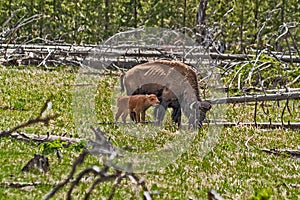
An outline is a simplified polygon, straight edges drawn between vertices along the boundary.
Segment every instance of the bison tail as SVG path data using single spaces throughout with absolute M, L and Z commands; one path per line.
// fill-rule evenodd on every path
M 125 92 L 124 83 L 124 78 L 125 74 L 124 71 L 120 77 L 120 83 L 121 89 L 121 93 L 124 93 Z

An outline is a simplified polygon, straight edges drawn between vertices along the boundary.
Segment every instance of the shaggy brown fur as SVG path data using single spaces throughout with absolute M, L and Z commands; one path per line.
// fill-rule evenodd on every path
M 156 95 L 152 94 L 148 95 L 142 95 L 124 96 L 119 98 L 118 101 L 118 110 L 115 116 L 115 120 L 117 121 L 122 114 L 122 120 L 125 124 L 128 113 L 130 113 L 130 116 L 133 121 L 140 122 L 142 117 L 142 121 L 145 121 L 145 113 L 146 111 L 149 107 L 159 103 L 159 100 L 158 100 Z
M 157 96 L 163 109 L 159 109 L 155 115 L 157 118 L 159 123 L 161 123 L 164 117 L 167 107 L 173 108 L 172 116 L 172 120 L 180 126 L 181 116 L 181 107 L 185 114 L 190 120 L 191 123 L 198 121 L 200 126 L 203 119 L 201 105 L 201 101 L 199 93 L 197 74 L 191 67 L 183 63 L 176 61 L 171 61 L 162 60 L 158 61 L 150 62 L 138 65 L 127 71 L 128 72 L 121 77 L 121 88 L 123 92 L 125 84 L 127 95 L 144 94 L 148 94 L 152 93 Z M 191 113 L 196 113 L 196 116 L 191 116 Z M 198 107 L 194 103 L 197 102 Z M 192 108 L 190 105 L 196 106 Z M 195 112 L 190 109 L 195 109 Z M 196 117 L 197 120 L 192 119 Z
M 169 69 L 173 69 L 177 72 L 179 72 L 182 77 L 180 78 L 186 79 L 194 90 L 197 100 L 201 101 L 199 92 L 197 75 L 195 71 L 189 66 L 181 62 L 175 61 L 159 60 L 157 61 L 149 62 L 138 65 L 129 70 L 126 74 L 121 77 L 123 79 L 124 77 L 124 84 L 122 79 L 121 82 L 121 91 L 124 92 L 124 86 L 125 83 L 126 91 L 127 95 L 131 95 L 135 93 L 135 90 L 139 89 L 143 86 L 145 90 L 152 90 L 156 91 L 158 90 L 162 90 L 164 86 L 161 84 L 156 84 L 162 80 L 160 80 L 157 82 L 154 76 L 158 77 L 159 79 L 163 76 L 170 76 Z M 152 79 L 146 82 L 147 86 L 142 84 L 144 80 L 140 81 L 138 80 L 146 77 L 140 76 L 135 77 L 135 80 L 132 84 L 130 80 L 131 75 L 139 75 L 138 74 L 147 76 Z M 179 80 L 168 80 L 171 81 L 181 81 Z M 136 85 L 137 81 L 140 85 Z M 152 84 L 155 84 L 154 86 L 151 87 Z M 170 83 L 167 84 L 170 85 Z M 177 77 L 178 79 L 178 74 Z

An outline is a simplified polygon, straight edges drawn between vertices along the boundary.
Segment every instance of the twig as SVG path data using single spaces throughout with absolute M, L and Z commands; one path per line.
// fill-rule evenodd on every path
M 261 106 L 262 110 L 265 115 L 269 116 L 269 111 L 268 106 L 266 110 L 265 109 L 265 102 L 264 100 L 261 104 Z
M 72 197 L 72 193 L 74 189 L 79 183 L 84 176 L 92 172 L 96 178 L 96 179 L 86 193 L 84 197 L 85 200 L 89 199 L 92 192 L 95 188 L 95 186 L 101 183 L 106 181 L 110 181 L 115 180 L 114 184 L 111 189 L 110 196 L 109 194 L 108 200 L 113 198 L 118 185 L 120 184 L 122 179 L 128 178 L 134 181 L 138 186 L 142 186 L 144 193 L 144 198 L 147 200 L 152 200 L 151 196 L 145 184 L 145 182 L 140 180 L 134 173 L 130 173 L 123 170 L 119 170 L 119 166 L 109 165 L 111 166 L 104 165 L 102 170 L 97 166 L 89 167 L 84 169 L 80 172 L 72 183 L 67 193 L 66 199 L 70 200 Z M 110 142 L 106 139 L 105 135 L 99 128 L 95 129 L 92 125 L 91 128 L 95 134 L 95 141 L 89 141 L 88 148 L 84 150 L 80 156 L 74 161 L 71 171 L 66 179 L 60 183 L 47 194 L 43 199 L 46 200 L 54 196 L 56 192 L 69 183 L 71 179 L 75 174 L 76 168 L 79 164 L 83 163 L 85 157 L 87 153 L 102 156 L 113 153 L 114 148 Z M 108 174 L 109 169 L 113 169 L 115 171 L 111 174 Z M 111 155 L 108 159 L 112 159 L 115 157 Z
M 245 143 L 245 145 L 248 151 L 250 149 L 248 145 L 249 141 L 255 136 L 253 135 L 247 139 Z
M 289 102 L 289 99 L 287 99 L 281 114 L 281 120 L 282 126 L 284 126 L 284 122 L 283 118 L 284 116 L 285 110 L 288 106 Z
M 11 135 L 11 134 L 21 128 L 23 128 L 31 125 L 34 124 L 40 123 L 49 124 L 49 121 L 52 120 L 58 116 L 59 115 L 55 114 L 44 118 L 42 117 L 36 117 L 38 118 L 28 120 L 28 121 L 18 125 L 7 131 L 3 131 L 0 133 L 0 137 L 3 137 Z
M 42 65 L 47 67 L 46 64 L 47 59 L 51 56 L 54 51 L 53 50 L 49 50 L 48 48 L 48 54 L 44 59 L 37 67 L 40 67 Z
M 30 186 L 36 186 L 41 184 L 41 182 L 1 182 L 0 185 L 0 187 L 7 187 L 16 188 L 20 188 Z
M 227 87 L 231 88 L 235 79 L 242 69 L 250 63 L 251 62 L 246 61 L 248 62 L 245 63 L 241 66 L 240 67 L 235 74 L 230 82 L 229 86 Z
M 48 113 L 51 109 L 52 105 L 51 101 L 50 101 L 52 97 L 48 98 L 50 99 L 47 99 L 42 108 L 40 112 L 39 116 L 33 119 L 31 119 L 26 122 L 20 124 L 14 127 L 7 131 L 4 131 L 0 132 L 0 137 L 11 136 L 11 134 L 21 128 L 23 128 L 32 125 L 32 124 L 43 123 L 46 125 L 48 125 L 50 120 L 52 120 L 58 116 L 57 114 L 49 115 L 48 114 Z
M 300 56 L 300 52 L 298 48 L 298 45 L 293 36 L 291 33 L 290 29 L 288 29 L 288 33 L 291 37 L 292 41 L 294 45 L 294 47 L 296 50 L 299 56 Z
M 76 178 L 72 183 L 69 190 L 68 189 L 67 198 L 69 200 L 71 200 L 71 195 L 74 188 L 80 181 L 83 177 L 83 176 L 87 174 L 92 173 L 96 176 L 97 175 L 101 175 L 99 176 L 103 177 L 102 173 L 103 174 L 98 166 L 94 166 L 92 167 L 87 168 L 80 172 Z
M 152 200 L 151 194 L 150 193 L 148 189 L 144 180 L 140 180 L 140 179 L 136 174 L 132 173 L 131 172 L 128 176 L 129 178 L 133 177 L 131 178 L 134 179 L 137 184 L 141 186 L 144 192 L 144 199 L 147 200 Z
M 115 182 L 113 186 L 112 187 L 110 194 L 108 198 L 108 200 L 112 200 L 116 190 L 117 186 L 121 183 L 122 179 L 126 178 L 127 176 L 127 174 L 125 173 L 121 174 L 119 174 L 119 175 L 115 180 Z
M 293 84 L 297 82 L 297 81 L 300 77 L 300 75 L 298 75 L 294 80 L 287 84 L 285 85 L 288 87 Z
M 256 121 L 257 113 L 257 109 L 258 101 L 255 101 L 254 115 L 254 123 L 256 128 L 257 126 L 257 119 Z
M 119 176 L 116 174 L 110 174 L 112 175 L 102 176 L 100 177 L 96 179 L 96 180 L 92 185 L 86 194 L 84 198 L 84 200 L 88 200 L 90 196 L 92 191 L 94 190 L 95 186 L 101 183 L 106 181 L 110 181 L 115 179 Z
M 47 200 L 54 196 L 58 190 L 59 190 L 63 187 L 71 180 L 75 173 L 76 169 L 77 166 L 82 164 L 83 163 L 86 156 L 87 154 L 88 156 L 88 151 L 84 149 L 80 155 L 78 157 L 73 163 L 71 170 L 67 178 L 61 182 L 56 185 L 52 190 L 43 197 L 43 200 Z

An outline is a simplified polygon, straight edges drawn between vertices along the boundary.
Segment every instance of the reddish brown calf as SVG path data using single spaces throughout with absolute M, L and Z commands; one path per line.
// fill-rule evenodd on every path
M 125 124 L 128 113 L 130 113 L 130 117 L 133 121 L 140 122 L 142 118 L 142 121 L 145 121 L 145 113 L 146 111 L 149 107 L 159 103 L 159 100 L 158 100 L 156 95 L 152 94 L 148 95 L 139 95 L 127 96 L 119 97 L 118 100 L 117 107 L 118 105 L 118 110 L 115 116 L 115 119 L 117 122 L 119 118 L 122 114 L 122 120 Z

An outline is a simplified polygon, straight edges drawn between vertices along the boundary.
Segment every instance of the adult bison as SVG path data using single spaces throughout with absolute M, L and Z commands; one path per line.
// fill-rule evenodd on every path
M 189 66 L 177 61 L 172 61 L 160 60 L 158 61 L 148 62 L 136 66 L 127 71 L 121 78 L 121 90 L 124 91 L 124 87 L 125 85 L 127 95 L 144 94 L 154 94 L 158 97 L 161 106 L 157 107 L 155 111 L 155 116 L 157 119 L 158 124 L 161 124 L 165 114 L 166 109 L 169 107 L 173 108 L 172 116 L 172 120 L 180 126 L 181 122 L 181 109 L 189 121 L 189 125 L 196 127 L 198 125 L 202 125 L 202 121 L 204 120 L 206 112 L 210 109 L 210 104 L 206 102 L 202 102 L 199 93 L 197 76 L 194 70 Z

